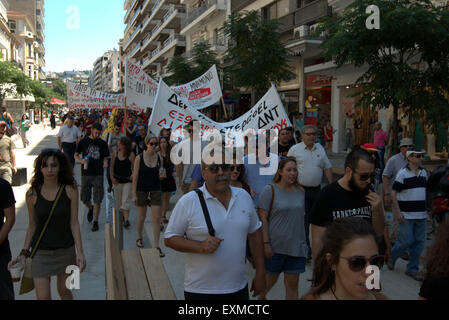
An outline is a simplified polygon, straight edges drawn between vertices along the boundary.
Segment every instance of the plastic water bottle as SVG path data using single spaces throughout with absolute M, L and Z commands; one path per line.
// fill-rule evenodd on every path
M 87 170 L 88 169 L 88 165 L 89 157 L 87 156 L 85 156 L 84 159 L 86 162 L 84 165 L 84 170 Z

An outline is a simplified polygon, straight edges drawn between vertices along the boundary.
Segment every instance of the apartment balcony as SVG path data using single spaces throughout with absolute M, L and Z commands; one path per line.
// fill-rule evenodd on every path
M 142 43 L 138 42 L 130 53 L 129 53 L 127 57 L 130 58 L 131 58 L 135 57 L 136 53 L 140 52 L 141 44 Z
M 134 0 L 129 7 L 128 10 L 125 15 L 124 19 L 124 23 L 127 24 L 129 23 L 129 19 L 131 16 L 131 14 L 134 10 L 134 8 L 137 2 L 141 1 L 139 0 Z
M 129 38 L 123 48 L 126 51 L 130 44 L 135 40 L 137 35 L 139 34 L 141 30 L 140 26 L 141 25 L 137 26 L 133 33 Z
M 212 50 L 218 53 L 222 53 L 222 52 L 226 51 L 227 45 L 227 40 L 224 34 L 219 33 L 216 37 L 213 37 L 208 40 L 211 50 Z
M 150 65 L 151 64 L 156 62 L 160 62 L 159 59 L 163 57 L 163 55 L 171 49 L 177 46 L 181 46 L 185 47 L 185 37 L 178 35 L 172 35 L 164 41 L 162 45 L 154 50 L 149 57 L 149 59 L 144 61 L 144 63 L 142 67 L 144 69 Z
M 127 28 L 126 26 L 124 34 L 128 34 L 127 33 L 131 28 L 137 20 L 138 16 L 140 16 L 141 12 L 140 8 L 137 8 L 133 16 L 127 25 Z
M 231 2 L 231 13 L 234 13 L 240 11 L 252 3 L 256 1 L 257 0 L 230 0 Z
M 208 0 L 199 7 L 189 8 L 186 13 L 186 18 L 182 20 L 181 30 L 180 34 L 183 35 L 190 30 L 196 25 L 202 21 L 204 21 L 214 14 L 220 11 L 226 11 L 227 7 L 227 0 Z
M 328 0 L 317 0 L 307 4 L 302 7 L 297 9 L 291 13 L 279 19 L 280 24 L 280 28 L 279 32 L 284 33 L 291 32 L 293 38 L 293 29 L 302 25 L 310 24 L 323 17 L 332 15 L 332 7 L 328 6 Z
M 3 19 L 4 21 L 8 21 L 7 13 L 7 9 L 1 1 L 0 2 L 0 15 Z

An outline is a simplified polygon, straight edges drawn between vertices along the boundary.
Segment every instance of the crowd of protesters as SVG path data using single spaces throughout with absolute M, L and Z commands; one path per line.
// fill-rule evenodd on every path
M 393 271 L 396 262 L 407 250 L 411 256 L 405 274 L 418 281 L 425 280 L 419 294 L 421 299 L 443 298 L 449 276 L 447 230 L 447 222 L 442 221 L 434 246 L 429 251 L 425 273 L 419 273 L 419 262 L 426 239 L 426 222 L 429 209 L 426 200 L 426 185 L 429 175 L 421 166 L 424 152 L 415 148 L 407 138 L 400 140 L 400 153 L 384 163 L 382 143 L 387 138 L 380 131 L 375 137 L 376 142 L 353 147 L 346 157 L 343 176 L 335 180 L 326 150 L 332 147 L 332 128 L 328 122 L 325 131 L 327 146 L 319 144 L 317 127 L 304 124 L 299 114 L 293 126 L 281 129 L 274 140 L 269 136 L 245 139 L 244 157 L 238 158 L 235 148 L 214 149 L 212 162 L 195 163 L 195 143 L 202 151 L 208 146 L 195 129 L 195 121 L 185 124 L 183 140 L 174 139 L 168 126 L 156 131 L 148 125 L 149 113 L 118 113 L 111 124 L 109 112 L 68 112 L 62 117 L 58 140 L 58 150 L 44 150 L 36 159 L 33 178 L 26 199 L 29 215 L 29 223 L 23 249 L 12 262 L 7 236 L 14 223 L 14 197 L 8 182 L 0 179 L 2 198 L 0 209 L 0 298 L 9 299 L 14 297 L 8 269 L 33 254 L 33 277 L 38 299 L 50 299 L 50 276 L 58 276 L 58 293 L 62 299 L 73 299 L 70 291 L 65 289 L 65 265 L 76 264 L 83 270 L 86 266 L 78 220 L 78 196 L 87 209 L 87 221 L 92 223 L 92 232 L 98 231 L 101 204 L 106 192 L 113 192 L 116 208 L 123 213 L 125 228 L 130 228 L 131 204 L 138 209 L 136 247 L 145 247 L 142 234 L 147 208 L 151 208 L 154 246 L 162 259 L 166 255 L 160 247 L 161 235 L 166 247 L 187 254 L 184 288 L 186 300 L 249 299 L 249 291 L 263 301 L 283 272 L 286 299 L 327 300 L 383 300 L 388 298 L 377 290 L 367 289 L 365 268 L 371 264 L 381 269 L 385 264 Z M 308 268 L 313 269 L 312 286 L 309 292 L 298 293 L 300 275 Z M 393 237 L 385 222 L 385 205 L 391 205 L 398 227 Z M 250 286 L 247 278 L 245 260 L 250 260 L 255 270 L 255 276 Z M 177 191 L 183 193 L 170 215 L 169 208 L 170 197 Z M 74 177 L 76 162 L 81 166 L 81 184 L 79 192 Z M 170 154 L 175 145 L 182 152 L 179 163 L 173 163 Z M 44 227 L 53 203 L 57 203 L 49 228 Z M 0 120 L 0 144 L 6 126 Z M 232 163 L 224 162 L 228 153 L 232 155 Z M 103 185 L 105 169 L 109 186 Z M 44 228 L 45 236 L 40 242 L 39 235 Z

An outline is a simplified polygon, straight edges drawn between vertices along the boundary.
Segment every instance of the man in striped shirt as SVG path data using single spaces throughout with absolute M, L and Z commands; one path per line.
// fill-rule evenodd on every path
M 418 273 L 419 269 L 419 259 L 425 245 L 426 237 L 426 220 L 427 216 L 426 203 L 426 186 L 428 177 L 426 171 L 421 166 L 424 154 L 425 153 L 415 148 L 411 148 L 405 153 L 409 164 L 397 173 L 392 189 L 392 200 L 393 210 L 395 217 L 399 224 L 398 236 L 396 241 L 392 250 L 392 256 L 388 264 L 388 269 L 393 270 L 395 261 L 404 254 L 405 250 L 409 249 L 410 257 L 407 267 L 406 275 L 407 275 L 418 281 L 422 281 L 422 276 Z

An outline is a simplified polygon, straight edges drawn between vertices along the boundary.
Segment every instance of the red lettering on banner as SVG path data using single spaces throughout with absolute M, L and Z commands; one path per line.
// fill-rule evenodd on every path
M 177 112 L 175 110 L 171 110 L 169 113 L 169 116 L 173 119 L 175 119 L 176 115 Z
M 287 127 L 287 123 L 285 119 L 282 119 L 280 123 L 275 123 L 277 124 L 272 127 L 270 128 L 274 130 L 277 130 L 275 129 L 280 130 Z
M 182 122 L 184 117 L 184 114 L 180 113 L 178 115 L 178 119 L 177 120 Z
M 191 92 L 190 92 L 188 100 L 196 100 L 207 96 L 211 94 L 211 89 L 209 88 L 202 88 L 195 90 Z
M 163 119 L 156 124 L 161 127 L 167 123 L 165 122 L 167 122 L 165 118 Z

